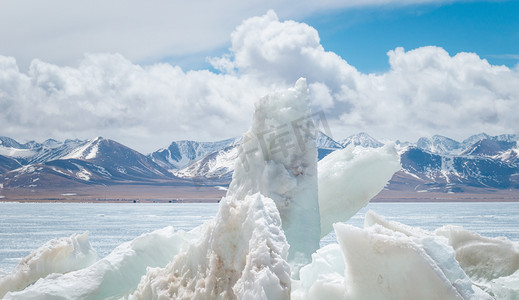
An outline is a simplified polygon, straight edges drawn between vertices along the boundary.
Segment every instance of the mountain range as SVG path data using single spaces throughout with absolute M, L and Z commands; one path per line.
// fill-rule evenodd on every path
M 57 189 L 88 185 L 92 186 L 131 185 L 164 186 L 181 186 L 215 184 L 225 185 L 230 182 L 238 152 L 241 138 L 233 138 L 215 142 L 179 141 L 173 142 L 166 147 L 145 155 L 115 141 L 99 137 L 89 140 L 67 140 L 62 142 L 50 139 L 42 143 L 30 142 L 22 144 L 9 137 L 0 137 L 0 196 L 2 189 Z M 386 189 L 396 191 L 456 193 L 469 192 L 475 189 L 519 189 L 519 137 L 515 135 L 490 136 L 483 133 L 472 136 L 461 142 L 442 136 L 423 137 L 414 143 L 396 141 L 396 145 L 401 158 L 402 170 L 396 173 Z M 319 159 L 338 149 L 354 146 L 369 148 L 384 146 L 382 142 L 376 140 L 366 133 L 360 133 L 342 140 L 336 141 L 323 133 L 319 133 L 316 139 Z

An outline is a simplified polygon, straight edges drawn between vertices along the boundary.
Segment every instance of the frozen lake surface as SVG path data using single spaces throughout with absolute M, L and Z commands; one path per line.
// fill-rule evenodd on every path
M 167 204 L 152 203 L 148 204 L 76 203 L 10 203 L 0 202 L 0 275 L 10 272 L 18 263 L 20 259 L 51 239 L 68 236 L 90 230 L 90 241 L 100 258 L 105 256 L 122 243 L 133 239 L 143 233 L 168 226 L 172 226 L 177 230 L 189 230 L 212 218 L 216 213 L 219 204 L 204 203 L 190 204 L 183 203 Z M 519 241 L 519 203 L 370 203 L 367 207 L 358 212 L 348 223 L 362 228 L 365 211 L 371 209 L 390 220 L 430 230 L 449 224 L 462 226 L 467 229 L 489 237 L 504 236 L 515 241 Z M 336 237 L 332 234 L 322 238 L 321 246 L 334 242 Z

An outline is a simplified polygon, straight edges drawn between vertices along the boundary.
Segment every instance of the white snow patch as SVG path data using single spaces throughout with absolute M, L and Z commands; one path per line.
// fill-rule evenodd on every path
M 98 145 L 97 143 L 93 145 L 88 153 L 85 157 L 85 159 L 92 159 L 96 158 L 99 150 L 98 149 Z
M 12 171 L 17 172 L 21 174 L 27 174 L 35 172 L 36 170 L 35 166 L 31 165 L 26 165 L 28 166 L 23 166 L 17 169 L 16 169 Z M 18 175 L 14 176 L 17 177 Z
M 8 147 L 4 147 L 0 146 L 0 155 L 17 158 L 28 158 L 33 156 L 37 154 L 38 153 L 31 149 L 21 149 Z
M 416 179 L 421 180 L 423 179 L 417 176 L 417 175 L 410 172 L 408 170 L 402 169 L 402 171 L 406 174 L 411 176 L 415 178 Z
M 82 169 L 78 172 L 76 172 L 76 177 L 80 179 L 85 181 L 89 181 L 91 178 L 92 174 L 88 171 L 86 169 Z
M 68 175 L 68 174 L 60 170 L 55 167 L 51 167 L 52 170 L 56 172 L 64 175 Z M 70 170 L 67 171 L 71 172 Z
M 101 140 L 102 139 L 98 137 L 98 138 L 91 140 L 82 146 L 78 147 L 68 154 L 62 157 L 62 159 L 92 159 L 96 158 L 99 150 L 98 145 Z
M 187 178 L 195 178 L 199 177 L 214 178 L 220 178 L 228 174 L 234 170 L 235 162 L 239 154 L 239 147 L 234 147 L 228 151 L 220 150 L 215 154 L 209 155 L 206 157 L 195 162 L 180 170 L 173 170 L 171 171 L 175 176 Z

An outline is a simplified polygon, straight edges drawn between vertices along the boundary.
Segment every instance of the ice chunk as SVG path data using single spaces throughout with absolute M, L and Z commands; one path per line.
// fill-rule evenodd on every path
M 10 274 L 0 278 L 0 298 L 10 291 L 18 291 L 22 290 L 39 279 L 53 273 L 64 273 L 86 267 L 94 263 L 97 257 L 96 253 L 92 248 L 88 239 L 88 232 L 81 234 L 75 234 L 69 237 L 51 240 L 21 260 L 17 267 Z
M 366 213 L 364 225 L 366 227 L 378 225 L 390 230 L 401 233 L 411 238 L 417 243 L 421 245 L 424 249 L 438 264 L 442 271 L 451 282 L 466 299 L 468 296 L 486 300 L 489 296 L 476 285 L 473 284 L 465 272 L 465 270 L 456 259 L 456 254 L 452 246 L 451 241 L 444 236 L 438 234 L 438 230 L 434 233 L 417 227 L 413 227 L 393 221 L 388 221 L 384 218 L 371 210 Z M 452 227 L 443 227 L 446 230 Z
M 345 265 L 343 256 L 340 248 L 338 244 L 330 244 L 318 250 L 312 256 L 312 262 L 300 269 L 300 280 L 293 281 L 293 287 L 291 299 L 296 300 L 325 299 L 331 300 L 334 299 L 345 299 L 346 294 L 344 281 Z
M 321 236 L 328 234 L 332 229 L 332 224 L 341 221 L 346 221 L 354 215 L 358 210 L 367 205 L 370 200 L 380 192 L 391 178 L 395 172 L 401 169 L 399 156 L 392 144 L 388 144 L 380 148 L 366 148 L 350 146 L 344 149 L 334 151 L 319 162 L 319 202 L 321 229 Z
M 347 265 L 345 277 L 347 298 L 356 299 L 477 299 L 493 299 L 479 289 L 474 289 L 470 280 L 456 262 L 454 250 L 437 238 L 430 236 L 417 238 L 377 225 L 361 229 L 348 225 L 337 223 L 334 227 Z
M 289 259 L 292 263 L 297 262 L 305 264 L 310 261 L 311 254 L 319 248 L 320 232 L 320 220 L 317 185 L 317 152 L 315 140 L 317 134 L 309 107 L 310 101 L 305 79 L 299 79 L 296 83 L 294 88 L 274 93 L 263 98 L 257 103 L 251 128 L 244 136 L 227 196 L 237 199 L 245 199 L 245 195 L 251 195 L 258 192 L 274 201 L 281 216 L 283 229 L 290 246 Z
M 496 299 L 519 299 L 519 271 L 517 271 L 511 275 L 505 277 L 501 277 L 496 279 L 492 281 L 491 286 L 491 291 L 494 295 Z
M 52 274 L 19 292 L 5 294 L 5 299 L 89 299 L 93 298 L 102 299 L 113 297 L 118 298 L 127 295 L 134 290 L 140 279 L 146 272 L 146 267 L 161 267 L 166 265 L 187 243 L 199 234 L 196 230 L 189 233 L 181 232 L 175 232 L 171 226 L 166 228 L 142 235 L 129 242 L 124 243 L 119 246 L 106 257 L 86 268 L 64 274 Z
M 364 224 L 364 228 L 372 226 L 376 224 L 381 225 L 381 226 L 394 231 L 402 233 L 410 237 L 416 237 L 418 238 L 428 236 L 435 236 L 432 232 L 427 231 L 417 227 L 413 227 L 397 222 L 387 220 L 383 217 L 372 210 L 368 210 L 365 215 Z
M 461 266 L 474 282 L 481 286 L 486 290 L 492 293 L 497 293 L 493 289 L 502 286 L 513 286 L 513 284 L 508 284 L 515 280 L 516 284 L 518 278 L 511 275 L 517 274 L 519 267 L 519 245 L 505 238 L 492 238 L 484 237 L 464 229 L 458 226 L 443 226 L 435 231 L 436 234 L 447 238 L 449 244 L 453 247 L 456 252 L 456 258 L 459 262 Z M 519 289 L 514 290 L 517 293 Z M 511 277 L 504 279 L 509 276 Z
M 185 251 L 179 254 L 164 268 L 150 269 L 141 281 L 137 290 L 129 299 L 288 299 L 290 291 L 290 270 L 286 260 L 289 247 L 282 230 L 280 216 L 275 204 L 271 199 L 258 194 L 245 196 L 241 201 L 228 196 L 221 200 L 219 210 L 215 219 L 206 224 L 202 237 Z

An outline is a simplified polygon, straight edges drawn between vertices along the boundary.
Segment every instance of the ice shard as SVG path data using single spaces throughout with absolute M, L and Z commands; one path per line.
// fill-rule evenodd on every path
M 246 195 L 258 193 L 270 198 L 274 201 L 281 217 L 283 230 L 290 245 L 288 260 L 295 264 L 307 264 L 310 260 L 311 254 L 318 250 L 321 231 L 318 197 L 317 151 L 315 141 L 317 133 L 309 106 L 310 102 L 306 79 L 300 78 L 293 88 L 273 93 L 263 98 L 257 103 L 250 130 L 245 134 L 233 176 L 227 196 L 239 199 L 244 199 Z

